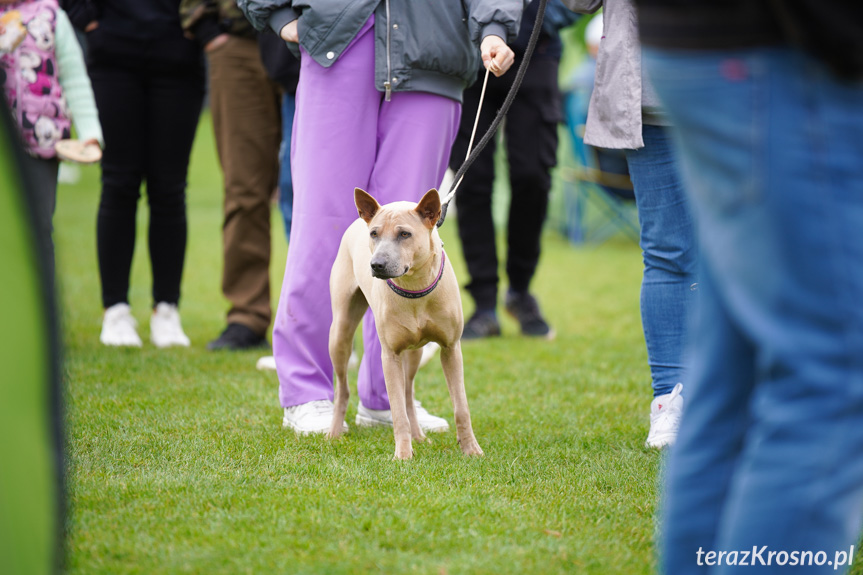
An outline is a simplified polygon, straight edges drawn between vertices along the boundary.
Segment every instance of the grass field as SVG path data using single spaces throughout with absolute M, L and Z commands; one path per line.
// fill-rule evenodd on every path
M 520 338 L 516 324 L 504 317 L 504 338 L 464 344 L 465 374 L 476 436 L 487 455 L 470 460 L 459 454 L 454 431 L 434 436 L 434 443 L 418 445 L 414 461 L 392 462 L 393 438 L 390 429 L 355 429 L 335 443 L 319 437 L 298 438 L 282 429 L 276 375 L 255 371 L 256 353 L 212 353 L 203 346 L 223 328 L 226 304 L 221 295 L 221 180 L 207 116 L 203 117 L 189 177 L 189 240 L 181 306 L 184 326 L 194 345 L 188 349 L 109 349 L 98 343 L 101 315 L 95 245 L 98 169 L 85 168 L 78 183 L 60 186 L 55 224 L 62 313 L 65 332 L 69 504 L 67 568 L 73 574 L 120 573 L 427 573 L 432 574 L 489 573 L 649 573 L 655 569 L 653 545 L 660 454 L 644 448 L 651 394 L 639 313 L 640 253 L 634 244 L 622 241 L 576 248 L 549 231 L 534 288 L 559 336 L 551 343 Z M 144 339 L 149 337 L 150 277 L 146 246 L 146 204 L 142 201 L 130 299 Z M 432 363 L 418 375 L 418 395 L 431 412 L 453 419 L 440 366 Z M 272 278 L 275 306 L 287 249 L 280 222 L 274 217 Z M 466 277 L 453 221 L 441 229 L 462 284 Z M 357 402 L 354 387 L 347 419 L 352 424 Z

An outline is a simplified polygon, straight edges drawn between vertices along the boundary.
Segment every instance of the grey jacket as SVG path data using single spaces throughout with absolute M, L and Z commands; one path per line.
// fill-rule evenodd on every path
M 418 91 L 429 92 L 461 101 L 463 90 L 476 80 L 476 71 L 481 65 L 478 47 L 482 39 L 489 35 L 498 35 L 509 43 L 517 37 L 524 0 L 238 0 L 239 6 L 254 26 L 260 30 L 269 25 L 277 34 L 288 22 L 298 19 L 299 43 L 320 66 L 329 67 L 335 62 L 371 15 L 375 13 L 375 80 L 377 88 L 387 94 L 397 91 Z
M 643 124 L 663 125 L 667 123 L 654 90 L 642 73 L 641 57 L 636 10 L 631 0 L 563 0 L 565 5 L 576 12 L 592 13 L 603 7 L 603 34 L 598 53 L 594 89 L 590 100 L 584 138 L 585 143 L 598 147 L 614 149 L 637 149 L 643 147 L 642 128 Z

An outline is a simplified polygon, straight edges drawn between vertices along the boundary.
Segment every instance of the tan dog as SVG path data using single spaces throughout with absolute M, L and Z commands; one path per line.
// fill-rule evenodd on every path
M 348 399 L 347 366 L 355 331 L 366 310 L 371 306 L 382 348 L 382 360 L 395 437 L 395 459 L 410 459 L 413 455 L 412 438 L 422 442 L 426 437 L 418 424 L 413 398 L 413 385 L 424 345 L 432 340 L 441 346 L 441 362 L 454 410 L 458 443 L 466 455 L 483 455 L 473 433 L 465 390 L 460 342 L 464 322 L 458 283 L 453 269 L 446 257 L 435 225 L 442 214 L 439 193 L 432 188 L 417 205 L 411 202 L 395 202 L 382 206 L 365 191 L 355 188 L 355 201 L 360 218 L 350 226 L 343 236 L 332 270 L 330 282 L 333 317 L 329 340 L 329 349 L 336 377 L 335 411 L 328 437 L 335 438 L 342 433 Z

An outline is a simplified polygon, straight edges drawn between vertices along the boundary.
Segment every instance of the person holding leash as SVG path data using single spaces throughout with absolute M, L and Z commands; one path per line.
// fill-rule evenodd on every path
M 540 260 L 541 240 L 552 182 L 551 169 L 556 165 L 558 124 L 563 119 L 557 72 L 563 49 L 559 31 L 575 22 L 578 16 L 557 0 L 547 4 L 538 41 L 524 81 L 513 102 L 504 126 L 511 194 L 506 235 L 506 274 L 509 281 L 505 303 L 507 312 L 517 319 L 523 335 L 553 339 L 554 332 L 541 313 L 539 305 L 529 289 Z M 501 329 L 497 316 L 499 259 L 492 210 L 492 195 L 495 176 L 495 140 L 491 140 L 468 171 L 458 189 L 457 218 L 459 234 L 470 280 L 466 287 L 475 303 L 475 312 L 465 325 L 462 339 L 476 339 L 501 335 Z M 487 93 L 483 96 L 481 79 L 465 92 L 465 110 L 450 159 L 451 169 L 458 170 L 468 151 L 476 114 L 482 99 L 487 100 L 481 111 L 478 132 L 484 133 L 505 101 L 514 83 L 514 73 L 501 78 L 489 78 Z M 532 2 L 525 10 L 518 37 L 512 46 L 520 62 L 526 53 L 540 2 Z M 480 69 L 480 79 L 486 70 Z
M 482 62 L 496 77 L 508 71 L 515 58 L 506 42 L 516 39 L 522 10 L 522 0 L 449 0 L 432 3 L 405 2 L 400 0 L 331 0 L 315 3 L 280 0 L 238 0 L 238 5 L 257 29 L 272 28 L 302 57 L 291 156 L 295 190 L 291 242 L 273 333 L 273 345 L 280 385 L 280 400 L 284 410 L 283 425 L 300 434 L 327 432 L 333 416 L 333 371 L 327 347 L 332 314 L 328 289 L 330 273 L 343 232 L 358 217 L 352 196 L 355 186 L 368 190 L 382 203 L 403 200 L 416 201 L 442 181 L 459 124 L 463 90 L 475 81 L 481 49 Z M 364 352 L 358 378 L 359 411 L 356 420 L 359 425 L 392 425 L 381 362 L 381 347 L 370 312 L 364 319 Z M 419 425 L 428 432 L 448 429 L 447 421 L 418 408 Z

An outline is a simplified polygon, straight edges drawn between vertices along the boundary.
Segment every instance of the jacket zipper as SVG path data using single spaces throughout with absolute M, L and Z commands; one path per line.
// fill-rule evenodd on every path
M 387 72 L 387 76 L 384 83 L 385 91 L 385 101 L 390 101 L 391 99 L 392 88 L 391 79 L 391 58 L 390 49 L 391 35 L 390 12 L 390 4 L 389 0 L 385 0 L 386 22 L 387 31 L 386 34 L 386 50 Z

